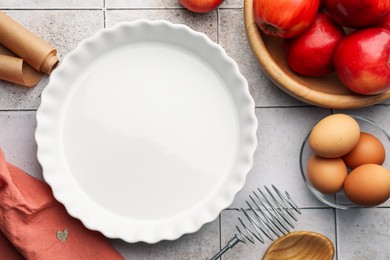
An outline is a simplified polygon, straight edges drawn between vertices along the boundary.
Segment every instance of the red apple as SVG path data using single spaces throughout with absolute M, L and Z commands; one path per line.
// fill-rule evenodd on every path
M 284 41 L 287 57 L 287 62 L 291 69 L 300 74 L 308 76 L 322 76 L 330 73 L 334 71 L 333 60 L 333 56 L 336 48 L 340 40 L 344 37 L 345 33 L 341 27 L 333 22 L 327 14 L 318 13 L 311 27 L 301 34 L 296 37 L 289 39 L 285 39 Z
M 255 20 L 257 24 L 262 31 L 267 34 L 284 38 L 290 38 L 296 36 L 309 28 L 312 23 L 313 22 L 319 7 L 319 0 L 253 0 L 253 8 Z
M 385 16 L 379 25 L 380 27 L 390 30 L 390 10 Z
M 179 3 L 187 9 L 193 12 L 198 13 L 207 13 L 212 11 L 216 9 L 224 0 L 179 0 Z
M 380 23 L 384 16 L 390 9 L 390 0 L 325 0 L 325 7 L 328 12 L 333 19 L 338 23 L 343 26 L 355 28 L 359 28 L 371 26 Z
M 357 93 L 370 95 L 382 93 L 390 89 L 390 31 L 377 27 L 373 27 L 356 31 L 344 37 L 340 42 L 336 49 L 334 57 L 334 62 L 337 74 L 339 78 L 348 88 Z

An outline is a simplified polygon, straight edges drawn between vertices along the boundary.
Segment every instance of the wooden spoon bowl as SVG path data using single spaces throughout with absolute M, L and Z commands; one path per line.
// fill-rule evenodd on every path
M 299 259 L 322 260 L 329 260 L 333 259 L 334 253 L 334 247 L 331 241 L 326 237 L 321 234 L 313 232 L 303 231 L 298 231 L 287 234 L 289 235 L 281 237 L 274 241 L 263 256 L 263 260 L 295 260 Z
M 362 95 L 354 93 L 341 83 L 334 73 L 330 75 L 322 77 L 308 77 L 299 75 L 291 70 L 288 66 L 283 48 L 283 43 L 282 39 L 266 35 L 258 27 L 255 21 L 253 11 L 253 0 L 244 0 L 244 16 L 247 38 L 253 52 L 264 71 L 275 84 L 290 95 L 304 102 L 322 107 L 330 108 L 347 109 L 364 107 L 379 103 L 390 98 L 390 90 L 381 94 L 375 95 Z

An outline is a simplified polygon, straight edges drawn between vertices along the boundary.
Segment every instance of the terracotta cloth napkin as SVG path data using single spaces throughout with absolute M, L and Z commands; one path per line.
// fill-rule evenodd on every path
M 5 260 L 23 260 L 25 259 L 17 250 L 11 243 L 7 238 L 1 231 L 0 234 L 0 259 Z
M 62 204 L 55 200 L 52 194 L 50 187 L 45 183 L 37 179 L 30 176 L 18 168 L 6 162 L 3 153 L 0 148 L 0 230 L 23 256 L 28 259 L 42 259 L 46 260 L 50 259 L 79 260 L 89 259 L 114 260 L 123 258 L 108 242 L 108 241 L 101 233 L 89 230 L 78 220 L 70 216 L 66 211 Z M 4 250 L 0 249 L 0 258 Z

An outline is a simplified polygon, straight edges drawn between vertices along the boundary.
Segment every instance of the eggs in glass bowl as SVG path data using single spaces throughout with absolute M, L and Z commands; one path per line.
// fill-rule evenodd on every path
M 390 136 L 384 129 L 374 122 L 364 117 L 344 114 L 334 114 L 324 118 L 317 123 L 306 136 L 302 144 L 299 157 L 301 174 L 308 188 L 316 198 L 329 206 L 340 209 L 346 209 L 358 207 L 371 207 L 380 205 L 390 198 L 390 159 L 386 152 L 390 150 Z

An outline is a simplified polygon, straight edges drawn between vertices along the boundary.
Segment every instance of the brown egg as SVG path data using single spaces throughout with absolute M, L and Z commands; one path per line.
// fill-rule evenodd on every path
M 380 165 L 374 164 L 364 164 L 352 170 L 346 178 L 343 186 L 345 195 L 354 203 L 359 205 L 366 206 L 375 206 L 381 204 L 387 200 L 390 196 L 390 171 L 384 167 Z
M 309 137 L 309 145 L 316 155 L 327 158 L 333 158 L 340 157 L 346 154 L 352 150 L 359 141 L 360 133 L 360 129 L 359 125 L 356 120 L 352 117 L 348 115 L 342 114 L 335 114 L 326 117 L 320 121 L 314 126 L 312 131 Z
M 359 141 L 352 151 L 347 154 L 343 156 L 343 160 L 350 169 L 353 169 L 361 165 L 366 164 L 377 164 L 382 165 L 385 159 L 385 149 L 383 145 L 380 140 L 371 134 L 363 132 L 360 135 Z
M 341 190 L 345 179 L 347 175 L 347 168 L 344 162 L 341 158 L 324 158 L 314 155 L 309 158 L 307 165 L 307 172 L 308 178 L 314 188 L 323 193 L 328 194 L 332 194 L 336 193 Z

